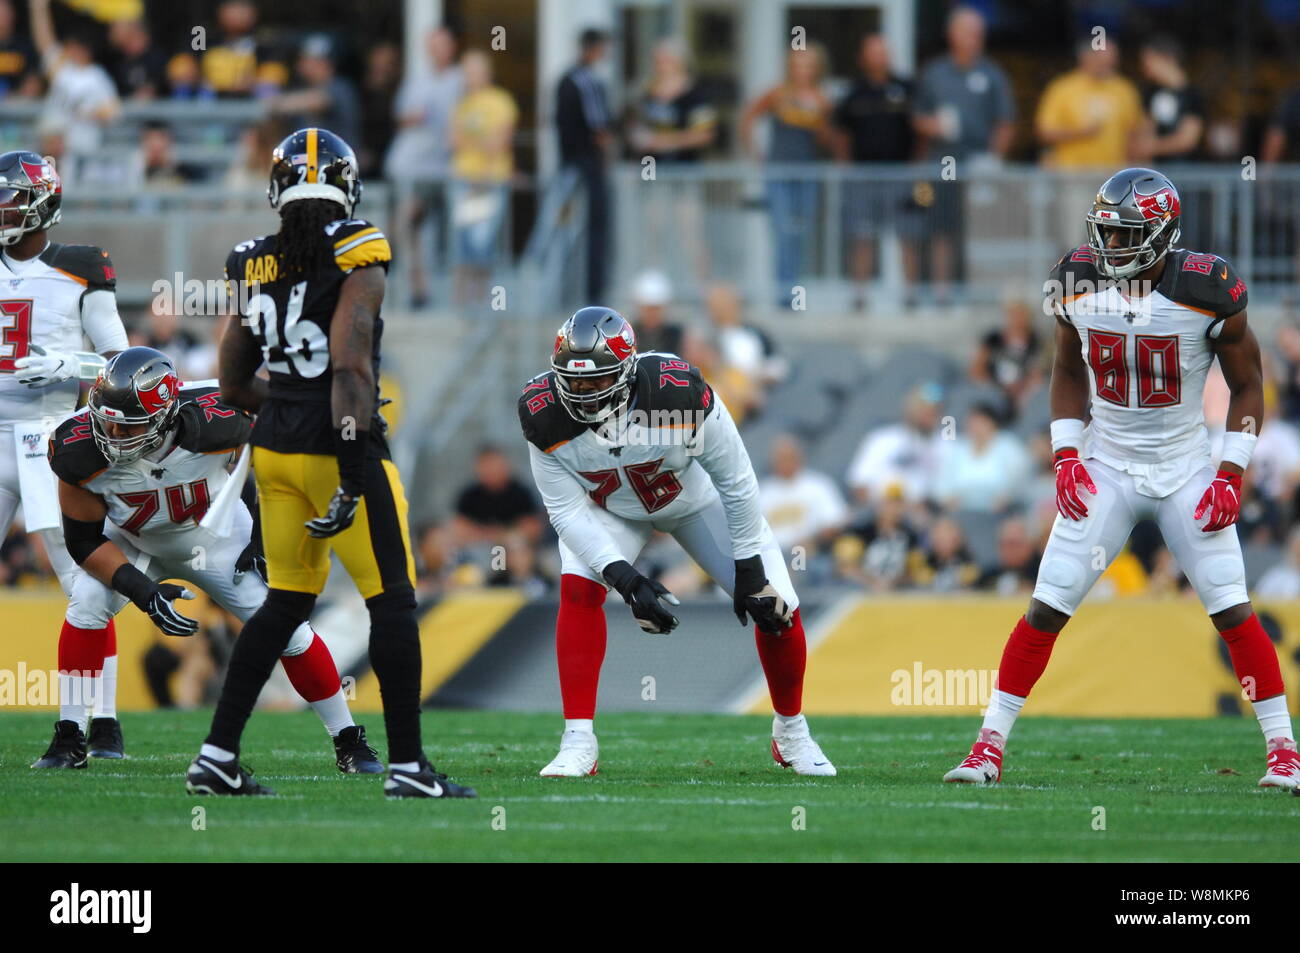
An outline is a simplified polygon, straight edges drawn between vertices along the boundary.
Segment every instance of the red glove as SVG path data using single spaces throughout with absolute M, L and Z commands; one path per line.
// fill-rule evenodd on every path
M 1208 511 L 1209 519 L 1202 528 L 1203 532 L 1215 532 L 1233 525 L 1238 519 L 1240 508 L 1242 480 L 1241 474 L 1230 472 L 1220 469 L 1202 497 L 1193 514 L 1195 520 L 1200 520 Z
M 1065 518 L 1077 521 L 1087 516 L 1088 510 L 1080 496 L 1077 488 L 1080 483 L 1092 494 L 1096 495 L 1097 489 L 1086 469 L 1078 456 L 1077 450 L 1072 448 L 1064 448 L 1055 453 L 1056 485 L 1056 501 L 1058 510 Z

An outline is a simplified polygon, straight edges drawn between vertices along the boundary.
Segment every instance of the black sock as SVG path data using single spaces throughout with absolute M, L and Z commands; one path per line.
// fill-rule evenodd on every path
M 421 655 L 413 592 L 409 588 L 380 594 L 367 601 L 371 622 L 369 648 L 371 664 L 380 685 L 390 762 L 418 762 L 422 756 L 420 714 Z
M 259 695 L 294 632 L 309 616 L 315 600 L 313 594 L 271 589 L 264 603 L 246 623 L 234 646 L 225 680 L 206 743 L 237 753 L 242 733 Z

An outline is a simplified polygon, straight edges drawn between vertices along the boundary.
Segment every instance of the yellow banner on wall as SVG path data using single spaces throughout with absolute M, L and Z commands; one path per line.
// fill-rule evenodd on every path
M 866 597 L 839 616 L 833 627 L 810 652 L 804 695 L 806 712 L 822 714 L 976 714 L 987 704 L 1006 639 L 1024 611 L 1027 599 L 972 598 Z M 1114 717 L 1212 716 L 1230 709 L 1249 713 L 1218 636 L 1199 603 L 1193 598 L 1129 599 L 1086 603 L 1058 637 L 1048 669 L 1034 690 L 1027 712 L 1044 715 Z M 1262 621 L 1282 634 L 1278 647 L 1290 695 L 1300 683 L 1300 602 L 1257 605 Z

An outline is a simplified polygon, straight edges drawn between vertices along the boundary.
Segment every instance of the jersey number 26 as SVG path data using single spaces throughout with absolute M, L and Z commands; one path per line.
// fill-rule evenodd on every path
M 263 354 L 269 371 L 306 378 L 315 378 L 324 373 L 329 363 L 328 339 L 320 326 L 313 321 L 302 317 L 303 303 L 306 295 L 307 281 L 301 281 L 291 287 L 285 313 L 282 318 L 278 315 L 276 302 L 270 295 L 259 293 L 249 300 L 245 314 L 245 324 L 262 343 Z

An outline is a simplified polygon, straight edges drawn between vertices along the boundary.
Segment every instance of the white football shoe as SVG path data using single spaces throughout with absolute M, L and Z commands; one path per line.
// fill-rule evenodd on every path
M 1267 772 L 1259 782 L 1259 787 L 1274 787 L 1292 790 L 1293 793 L 1300 792 L 1300 755 L 1295 742 L 1288 739 L 1277 738 L 1268 740 Z
M 783 724 L 780 719 L 774 717 L 771 750 L 774 760 L 783 767 L 792 768 L 796 774 L 816 776 L 836 776 L 837 770 L 812 737 L 805 718 L 801 714 L 796 721 Z
M 554 759 L 538 773 L 543 777 L 582 777 L 596 774 L 598 763 L 598 745 L 596 736 L 592 732 L 573 730 L 566 730 L 562 735 L 560 750 Z

